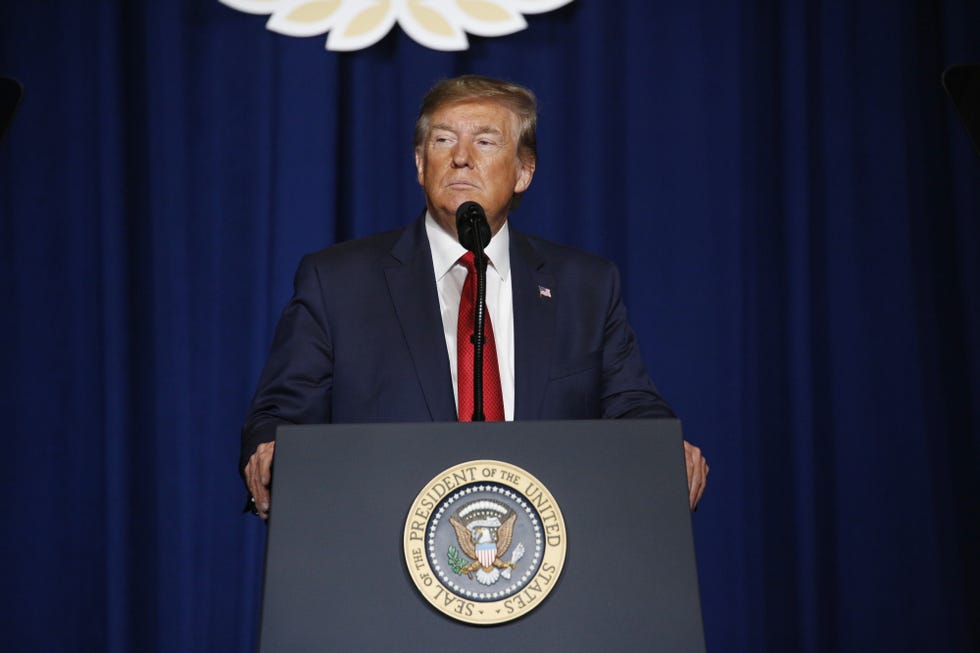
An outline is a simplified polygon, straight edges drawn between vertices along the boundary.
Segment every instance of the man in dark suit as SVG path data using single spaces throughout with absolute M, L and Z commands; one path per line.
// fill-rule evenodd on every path
M 426 200 L 426 214 L 405 228 L 330 247 L 304 258 L 296 274 L 294 295 L 284 311 L 243 430 L 240 465 L 256 511 L 263 519 L 269 515 L 269 484 L 276 426 L 282 423 L 467 421 L 465 373 L 468 338 L 461 338 L 460 297 L 468 292 L 465 251 L 456 238 L 456 210 L 464 201 L 474 201 L 484 208 L 493 238 L 487 247 L 487 367 L 488 419 L 518 420 L 670 417 L 674 415 L 649 378 L 622 304 L 618 273 L 610 261 L 522 234 L 508 226 L 508 212 L 531 183 L 536 163 L 536 101 L 529 89 L 476 75 L 440 81 L 425 97 L 415 129 L 415 161 Z M 685 442 L 691 508 L 695 507 L 704 490 L 708 466 L 699 449 Z

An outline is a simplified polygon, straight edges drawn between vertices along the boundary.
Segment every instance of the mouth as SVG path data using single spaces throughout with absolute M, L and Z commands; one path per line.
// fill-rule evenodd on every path
M 457 190 L 468 189 L 474 189 L 478 187 L 474 184 L 465 180 L 454 180 L 447 183 L 446 186 L 448 188 Z

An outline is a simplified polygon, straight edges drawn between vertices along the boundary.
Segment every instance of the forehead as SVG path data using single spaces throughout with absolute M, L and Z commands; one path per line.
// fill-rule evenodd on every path
M 518 116 L 508 107 L 496 101 L 485 99 L 477 99 L 452 103 L 440 106 L 432 114 L 430 121 L 430 129 L 447 128 L 455 131 L 470 132 L 491 130 L 499 132 L 507 136 L 512 136 L 518 132 Z

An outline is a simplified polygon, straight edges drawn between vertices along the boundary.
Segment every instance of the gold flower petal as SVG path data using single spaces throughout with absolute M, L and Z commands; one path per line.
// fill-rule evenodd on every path
M 457 31 L 440 11 L 431 7 L 427 7 L 417 0 L 410 0 L 408 3 L 408 9 L 414 19 L 421 28 L 439 36 L 448 37 L 455 35 Z
M 384 20 L 388 13 L 390 3 L 386 0 L 376 6 L 365 9 L 358 14 L 349 22 L 344 30 L 342 30 L 343 36 L 350 38 L 356 38 L 361 37 L 378 27 Z
M 313 23 L 325 20 L 335 13 L 341 4 L 341 0 L 317 0 L 295 6 L 286 16 L 287 21 L 301 23 Z
M 473 18 L 482 22 L 502 22 L 512 20 L 512 14 L 499 4 L 488 0 L 457 0 L 457 4 L 461 10 Z

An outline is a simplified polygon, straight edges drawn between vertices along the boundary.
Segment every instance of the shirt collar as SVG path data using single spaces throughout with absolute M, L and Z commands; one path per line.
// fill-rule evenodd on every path
M 425 227 L 430 246 L 436 280 L 439 281 L 448 273 L 467 250 L 427 212 L 425 219 Z M 503 225 L 496 235 L 492 237 L 484 251 L 490 262 L 488 268 L 496 272 L 502 281 L 506 281 L 509 274 L 509 222 L 505 221 Z

